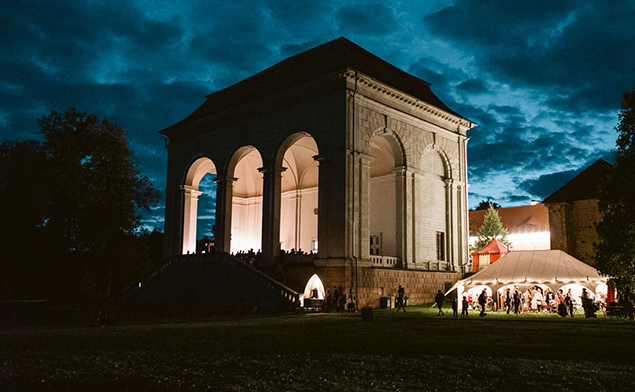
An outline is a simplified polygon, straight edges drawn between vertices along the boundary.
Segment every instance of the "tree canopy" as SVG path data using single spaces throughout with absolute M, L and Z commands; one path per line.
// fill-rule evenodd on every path
M 504 228 L 500 217 L 492 204 L 490 203 L 487 211 L 485 214 L 483 222 L 477 233 L 478 240 L 470 247 L 472 252 L 479 250 L 491 242 L 495 238 L 508 247 L 511 248 L 511 243 L 507 237 L 509 235 L 508 230 Z
M 115 290 L 142 269 L 138 260 L 143 260 L 140 250 L 140 224 L 139 208 L 148 208 L 158 202 L 160 196 L 147 178 L 140 175 L 129 149 L 125 131 L 114 122 L 70 108 L 63 112 L 52 112 L 38 120 L 42 141 L 5 142 L 0 145 L 0 205 L 5 206 L 0 217 L 0 243 L 7 256 L 1 263 L 9 272 L 0 284 L 0 294 L 4 297 L 77 297 L 81 295 L 108 295 L 111 287 Z
M 602 220 L 596 225 L 599 240 L 596 246 L 595 266 L 602 274 L 612 277 L 611 281 L 622 294 L 632 293 L 635 288 L 635 85 L 632 91 L 623 94 L 619 121 L 616 130 L 618 134 L 616 145 L 616 163 L 606 182 L 600 186 L 599 209 L 602 215 Z
M 491 204 L 495 209 L 503 208 L 501 206 L 501 205 L 495 202 L 490 200 L 490 198 L 486 199 L 488 200 L 482 200 L 477 206 L 473 208 L 473 211 L 487 210 Z

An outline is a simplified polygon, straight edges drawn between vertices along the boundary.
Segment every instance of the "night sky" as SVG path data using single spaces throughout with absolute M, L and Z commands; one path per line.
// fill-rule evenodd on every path
M 452 109 L 479 125 L 472 131 L 469 148 L 470 207 L 488 197 L 504 206 L 527 205 L 533 199 L 542 200 L 596 159 L 609 157 L 615 143 L 621 93 L 632 88 L 635 81 L 635 2 L 565 1 L 485 1 L 481 0 L 380 2 L 271 0 L 249 1 L 136 1 L 132 0 L 94 1 L 3 1 L 0 6 L 0 141 L 37 138 L 37 118 L 70 106 L 113 120 L 125 128 L 142 174 L 150 178 L 158 190 L 164 190 L 167 158 L 164 139 L 157 132 L 186 117 L 204 102 L 206 95 L 236 83 L 292 55 L 343 36 L 390 63 L 431 83 L 432 90 Z M 163 205 L 145 216 L 146 226 L 162 229 Z

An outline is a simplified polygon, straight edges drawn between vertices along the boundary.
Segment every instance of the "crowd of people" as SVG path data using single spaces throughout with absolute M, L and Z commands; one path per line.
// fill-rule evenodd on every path
M 494 311 L 501 309 L 507 313 L 519 314 L 524 313 L 556 313 L 564 317 L 568 316 L 573 317 L 576 308 L 581 306 L 584 310 L 586 317 L 595 317 L 595 312 L 603 306 L 603 298 L 597 299 L 593 293 L 583 289 L 578 301 L 569 288 L 566 293 L 562 288 L 554 293 L 551 288 L 546 288 L 536 285 L 523 291 L 516 286 L 506 288 L 499 297 L 498 301 L 488 295 L 486 288 L 477 296 L 472 295 L 471 293 L 464 296 L 464 305 L 467 301 L 468 308 L 475 309 L 480 309 L 482 314 L 488 309 Z
M 325 295 L 324 310 L 326 312 L 342 312 L 346 311 L 351 312 L 355 312 L 356 308 L 356 303 L 355 296 L 351 288 L 346 295 L 345 291 L 340 287 L 334 286 L 332 293 L 330 289 L 328 289 Z

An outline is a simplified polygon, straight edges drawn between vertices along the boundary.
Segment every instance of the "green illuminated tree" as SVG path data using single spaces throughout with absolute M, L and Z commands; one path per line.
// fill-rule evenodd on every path
M 622 102 L 619 120 L 616 130 L 618 134 L 616 145 L 616 163 L 606 183 L 601 184 L 599 206 L 602 218 L 596 227 L 599 239 L 596 248 L 595 266 L 603 274 L 609 276 L 621 294 L 632 293 L 635 288 L 635 85 L 633 90 L 622 95 Z
M 505 245 L 511 248 L 511 243 L 507 237 L 509 235 L 508 230 L 504 228 L 499 215 L 490 202 L 487 212 L 485 214 L 483 222 L 477 233 L 478 238 L 474 245 L 472 245 L 470 250 L 473 252 L 477 251 L 485 246 L 495 238 Z

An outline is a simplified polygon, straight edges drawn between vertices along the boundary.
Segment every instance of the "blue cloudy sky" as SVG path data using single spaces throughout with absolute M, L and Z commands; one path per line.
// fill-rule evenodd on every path
M 343 36 L 400 68 L 431 83 L 431 88 L 449 107 L 478 124 L 469 143 L 470 207 L 488 197 L 504 206 L 528 204 L 532 199 L 543 199 L 594 160 L 609 155 L 614 146 L 621 92 L 632 89 L 635 78 L 635 2 L 590 1 L 500 1 L 484 0 L 368 1 L 226 0 L 212 1 L 172 0 L 48 1 L 6 0 L 0 4 L 0 140 L 37 138 L 37 119 L 53 110 L 62 110 L 70 106 L 114 120 L 126 129 L 141 172 L 152 180 L 158 190 L 164 190 L 167 156 L 160 130 L 186 117 L 204 102 L 206 95 L 231 85 L 297 53 Z M 161 228 L 163 207 L 146 214 L 146 224 Z

